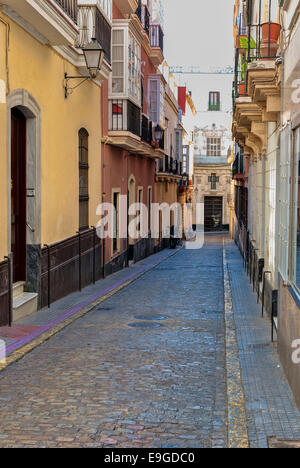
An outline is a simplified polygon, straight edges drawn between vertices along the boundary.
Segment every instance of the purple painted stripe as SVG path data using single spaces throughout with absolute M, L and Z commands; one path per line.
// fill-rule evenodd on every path
M 51 322 L 41 327 L 37 330 L 31 334 L 7 346 L 6 351 L 6 356 L 7 356 L 19 348 L 27 344 L 31 341 L 50 329 L 50 328 L 54 327 L 65 320 L 70 317 L 97 300 L 116 289 L 128 281 L 140 275 L 140 274 L 149 270 L 160 263 L 161 261 L 157 262 L 154 262 L 144 268 L 140 269 L 127 277 L 121 281 L 116 283 L 110 287 L 102 291 L 98 294 L 89 298 L 87 301 L 71 309 L 67 312 Z M 161 260 L 168 258 L 170 254 L 162 258 Z

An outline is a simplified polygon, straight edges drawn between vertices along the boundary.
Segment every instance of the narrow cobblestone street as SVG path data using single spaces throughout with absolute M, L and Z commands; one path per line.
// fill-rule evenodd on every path
M 0 447 L 174 447 L 179 448 L 226 447 L 228 438 L 226 369 L 223 270 L 223 235 L 206 237 L 205 248 L 194 251 L 182 250 L 104 302 L 86 316 L 75 322 L 0 374 Z M 259 347 L 259 374 L 254 376 L 256 367 L 255 356 L 246 353 L 247 341 L 244 335 L 245 329 L 238 319 L 237 332 L 240 351 L 244 350 L 241 363 L 246 402 L 248 429 L 252 446 L 264 446 L 270 436 L 300 438 L 300 418 L 287 383 L 278 365 L 276 350 L 269 344 L 267 359 Z M 227 248 L 230 277 L 234 283 L 233 300 L 235 311 L 240 318 L 240 287 L 244 288 L 249 310 L 244 309 L 245 316 L 252 317 L 258 312 L 254 309 L 255 298 L 252 294 L 236 247 L 230 242 Z M 271 397 L 262 383 L 266 373 L 269 387 L 280 385 L 279 399 L 270 404 Z M 268 338 L 262 334 L 270 329 L 266 326 L 257 338 L 260 344 Z M 255 341 L 256 328 L 250 329 L 252 347 Z M 280 417 L 275 413 L 283 401 L 281 408 Z

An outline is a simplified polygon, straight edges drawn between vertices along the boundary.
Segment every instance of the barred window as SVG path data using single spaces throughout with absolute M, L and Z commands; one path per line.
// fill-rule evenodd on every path
M 79 229 L 81 230 L 85 229 L 89 227 L 89 166 L 88 145 L 89 133 L 84 129 L 79 130 Z

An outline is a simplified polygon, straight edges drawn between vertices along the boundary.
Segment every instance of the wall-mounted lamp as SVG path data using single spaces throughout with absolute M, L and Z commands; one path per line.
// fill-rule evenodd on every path
M 71 94 L 73 90 L 77 88 L 87 80 L 95 79 L 98 73 L 101 69 L 103 64 L 104 56 L 104 51 L 100 44 L 98 43 L 97 39 L 93 38 L 91 42 L 87 46 L 82 48 L 83 53 L 85 60 L 87 69 L 89 70 L 89 76 L 69 76 L 65 72 L 65 98 L 67 98 L 69 94 Z M 73 88 L 69 87 L 69 81 L 75 79 L 83 79 L 80 83 Z
M 158 124 L 155 128 L 154 133 L 155 139 L 158 144 L 161 140 L 163 136 L 163 131 L 162 129 Z

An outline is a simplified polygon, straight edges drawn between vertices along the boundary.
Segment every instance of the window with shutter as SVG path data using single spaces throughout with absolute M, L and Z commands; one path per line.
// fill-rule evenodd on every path
M 155 124 L 157 124 L 159 119 L 158 90 L 159 81 L 158 80 L 150 79 L 149 84 L 149 116 L 151 121 Z
M 129 31 L 128 59 L 129 57 L 128 64 L 128 94 L 140 103 L 141 97 L 141 48 L 136 39 Z
M 182 160 L 181 159 L 181 133 L 180 131 L 176 131 L 175 138 L 175 159 L 178 161 Z
M 125 71 L 124 67 L 125 59 L 125 50 L 124 39 L 125 31 L 121 29 L 114 29 L 112 33 L 112 93 L 117 94 L 124 93 L 124 81 Z

